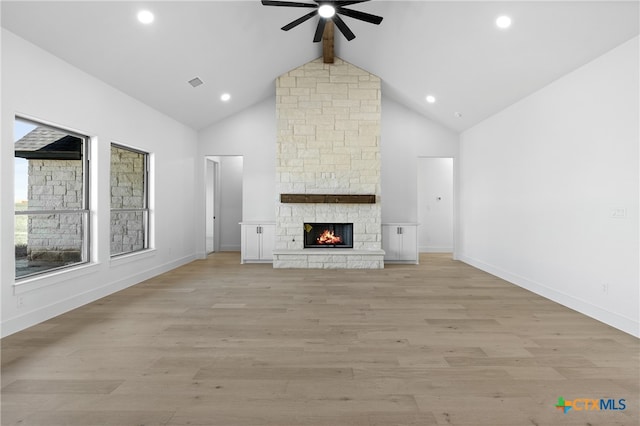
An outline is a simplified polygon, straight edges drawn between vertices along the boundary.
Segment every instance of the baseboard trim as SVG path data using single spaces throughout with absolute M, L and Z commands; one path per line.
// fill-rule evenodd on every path
M 419 252 L 422 253 L 452 253 L 454 250 L 452 246 L 450 247 L 445 247 L 425 246 L 419 246 Z
M 640 321 L 628 318 L 602 308 L 592 303 L 571 295 L 556 290 L 543 284 L 510 272 L 477 259 L 464 255 L 460 255 L 457 260 L 459 260 L 483 271 L 491 274 L 548 299 L 613 327 L 636 337 L 640 338 Z

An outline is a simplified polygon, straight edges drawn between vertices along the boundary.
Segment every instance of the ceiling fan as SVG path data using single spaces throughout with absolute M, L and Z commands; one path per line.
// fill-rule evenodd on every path
M 381 23 L 382 17 L 359 11 L 345 8 L 345 6 L 366 2 L 371 0 L 347 0 L 319 1 L 315 0 L 315 4 L 311 3 L 267 0 L 262 0 L 262 4 L 266 6 L 277 6 L 288 7 L 311 8 L 315 10 L 301 17 L 282 27 L 282 30 L 288 31 L 319 14 L 321 18 L 318 23 L 313 41 L 317 42 L 321 41 L 325 26 L 328 20 L 332 20 L 347 40 L 351 41 L 356 37 L 339 15 L 343 15 L 377 25 Z

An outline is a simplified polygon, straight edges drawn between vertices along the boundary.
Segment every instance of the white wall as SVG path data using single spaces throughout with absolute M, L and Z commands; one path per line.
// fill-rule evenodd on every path
M 226 119 L 211 125 L 199 132 L 199 157 L 197 175 L 204 176 L 204 156 L 243 156 L 243 168 L 242 191 L 243 221 L 275 221 L 275 203 L 277 198 L 275 186 L 275 156 L 276 122 L 275 97 L 271 97 Z M 203 195 L 195 205 L 200 234 L 204 235 L 205 218 L 204 214 L 205 208 Z M 205 256 L 204 238 L 197 238 L 197 249 L 199 258 Z M 198 194 L 205 194 L 204 180 L 200 179 L 196 190 Z
M 461 209 L 459 246 L 462 260 L 634 335 L 639 336 L 639 229 L 638 222 L 639 174 L 639 46 L 637 37 L 463 133 L 461 137 L 460 196 Z M 614 218 L 611 213 L 620 209 L 627 213 L 625 218 Z
M 382 109 L 381 151 L 382 161 L 382 223 L 395 222 L 418 222 L 418 191 L 417 187 L 418 179 L 418 157 L 450 157 L 455 159 L 458 155 L 458 134 L 410 110 L 387 97 L 383 96 Z
M 417 222 L 417 171 L 418 157 L 458 157 L 458 135 L 386 97 L 383 92 L 381 133 L 382 217 L 383 222 Z M 276 119 L 275 98 L 270 98 L 223 121 L 216 123 L 201 131 L 199 135 L 200 144 L 199 149 L 202 158 L 208 155 L 242 155 L 244 159 L 243 196 L 243 221 L 275 221 L 275 203 L 278 198 L 275 186 L 275 161 Z M 197 207 L 200 217 L 199 222 L 204 230 L 204 201 L 201 207 Z M 198 248 L 199 256 L 204 257 L 204 239 L 198 239 L 203 241 Z M 199 175 L 204 175 L 204 162 L 200 162 Z M 205 192 L 203 185 L 198 191 Z
M 148 107 L 8 32 L 2 29 L 2 91 L 0 167 L 1 172 L 0 191 L 1 196 L 0 239 L 2 255 L 0 259 L 0 288 L 2 299 L 2 336 L 7 335 L 176 267 L 195 258 L 194 192 L 195 174 L 196 132 Z M 21 115 L 91 136 L 92 242 L 91 265 L 60 272 L 46 278 L 31 278 L 14 287 L 15 260 L 13 253 L 13 155 L 12 138 L 13 121 L 16 114 Z M 111 261 L 110 256 L 109 236 L 110 232 L 110 142 L 115 142 L 147 151 L 151 154 L 152 227 L 156 229 L 152 243 L 155 250 Z M 23 305 L 18 309 L 18 299 Z
M 453 158 L 419 158 L 418 163 L 418 223 L 418 244 L 419 252 L 436 253 L 445 253 L 453 251 L 454 231 L 454 196 L 453 179 L 454 175 L 453 164 Z

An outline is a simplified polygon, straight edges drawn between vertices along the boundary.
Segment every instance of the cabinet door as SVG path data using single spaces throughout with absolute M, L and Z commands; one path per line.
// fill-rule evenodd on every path
M 385 260 L 397 260 L 399 259 L 401 244 L 401 236 L 398 232 L 398 227 L 394 225 L 382 225 L 382 247 L 385 252 Z
M 413 226 L 402 226 L 400 235 L 401 239 L 401 246 L 399 256 L 399 260 L 412 261 L 417 260 L 417 227 Z
M 245 225 L 244 240 L 244 249 L 243 258 L 246 260 L 255 260 L 260 259 L 260 225 Z
M 261 237 L 261 260 L 273 260 L 273 251 L 275 243 L 275 225 L 261 225 L 262 230 Z

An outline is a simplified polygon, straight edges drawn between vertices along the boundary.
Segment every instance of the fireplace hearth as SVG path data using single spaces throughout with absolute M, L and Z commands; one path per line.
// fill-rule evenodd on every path
M 304 241 L 304 248 L 353 248 L 353 223 L 304 223 L 303 227 Z

